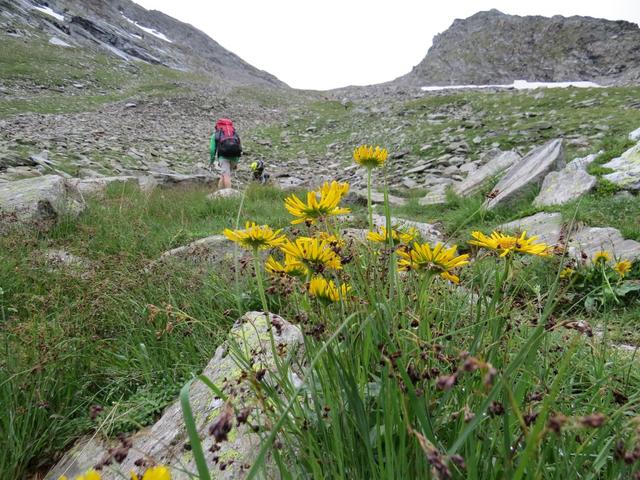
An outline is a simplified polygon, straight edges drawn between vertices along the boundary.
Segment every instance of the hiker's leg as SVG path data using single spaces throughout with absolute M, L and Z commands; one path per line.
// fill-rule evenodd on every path
M 219 158 L 219 162 L 221 167 L 221 175 L 219 183 L 219 188 L 231 188 L 231 168 L 230 161 L 224 158 Z

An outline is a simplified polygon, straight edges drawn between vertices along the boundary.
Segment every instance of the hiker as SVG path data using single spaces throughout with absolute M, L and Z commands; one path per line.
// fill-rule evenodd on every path
M 270 175 L 265 172 L 265 165 L 262 160 L 258 160 L 251 163 L 250 167 L 253 173 L 253 180 L 259 182 L 264 185 L 269 181 Z
M 236 132 L 232 120 L 225 118 L 221 118 L 216 122 L 214 132 L 211 138 L 210 145 L 210 167 L 216 159 L 221 169 L 221 174 L 218 185 L 219 188 L 231 188 L 231 179 L 232 173 L 237 167 L 238 161 L 242 151 L 240 138 Z

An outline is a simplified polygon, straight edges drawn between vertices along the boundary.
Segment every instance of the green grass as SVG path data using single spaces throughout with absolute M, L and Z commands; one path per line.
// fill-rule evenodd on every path
M 95 201 L 77 220 L 66 220 L 47 235 L 20 232 L 0 239 L 0 402 L 4 406 L 0 415 L 0 478 L 21 478 L 49 463 L 53 456 L 81 434 L 96 429 L 108 434 L 134 430 L 154 420 L 164 407 L 175 398 L 181 385 L 193 374 L 199 373 L 238 315 L 235 289 L 229 289 L 229 272 L 225 269 L 215 276 L 207 265 L 189 266 L 173 262 L 147 272 L 145 267 L 163 251 L 234 225 L 240 200 L 207 201 L 207 190 L 156 190 L 149 198 L 138 191 L 112 187 L 106 201 Z M 257 188 L 248 191 L 243 218 L 284 226 L 288 220 L 282 203 L 283 193 L 271 189 Z M 92 262 L 85 276 L 71 269 L 52 268 L 43 257 L 44 250 L 63 248 Z M 259 301 L 253 286 L 246 287 L 245 308 Z M 99 405 L 105 410 L 96 423 L 89 418 L 90 406 Z

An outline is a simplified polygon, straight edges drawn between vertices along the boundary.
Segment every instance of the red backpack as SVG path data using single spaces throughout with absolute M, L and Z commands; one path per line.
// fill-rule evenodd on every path
M 236 132 L 232 120 L 225 118 L 220 118 L 215 125 L 215 137 L 219 156 L 235 158 L 240 156 L 242 152 L 241 143 L 240 139 Z

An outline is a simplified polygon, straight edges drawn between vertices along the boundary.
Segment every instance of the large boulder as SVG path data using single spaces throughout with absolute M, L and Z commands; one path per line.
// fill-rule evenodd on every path
M 542 212 L 534 215 L 516 220 L 499 226 L 499 230 L 507 233 L 518 234 L 526 231 L 529 236 L 538 236 L 538 240 L 549 245 L 555 245 L 559 244 L 563 235 L 563 222 L 561 213 L 548 213 Z
M 580 260 L 591 262 L 596 252 L 601 251 L 606 251 L 616 258 L 622 259 L 635 260 L 640 258 L 640 242 L 624 238 L 617 229 L 609 227 L 583 227 L 571 235 L 568 245 L 568 251 L 570 255 Z
M 521 157 L 516 151 L 512 150 L 511 151 L 501 152 L 475 171 L 470 173 L 466 179 L 460 183 L 454 186 L 454 192 L 460 196 L 468 196 L 476 193 L 489 181 L 502 173 L 518 162 Z
M 533 206 L 540 207 L 563 204 L 576 199 L 593 189 L 597 183 L 597 179 L 582 169 L 569 168 L 568 166 L 564 169 L 557 172 L 550 172 L 544 179 L 540 192 L 533 202 Z
M 277 315 L 249 312 L 233 326 L 226 342 L 216 350 L 215 354 L 202 373 L 229 398 L 227 403 L 203 383 L 197 380 L 190 387 L 190 403 L 209 469 L 214 479 L 240 479 L 245 477 L 260 448 L 262 438 L 252 430 L 252 425 L 260 422 L 262 403 L 252 394 L 251 381 L 274 382 L 276 377 L 275 354 L 281 357 L 282 363 L 289 354 L 293 359 L 303 351 L 303 336 L 298 328 Z M 113 461 L 102 469 L 102 479 L 107 480 L 129 478 L 131 471 L 141 473 L 140 463 L 165 465 L 169 467 L 174 480 L 185 480 L 197 477 L 197 471 L 186 433 L 180 401 L 176 401 L 166 409 L 162 416 L 155 424 L 136 433 L 126 440 L 116 441 L 94 436 L 79 441 L 45 476 L 45 480 L 56 480 L 62 475 L 73 478 L 100 462 L 113 458 L 114 450 L 126 457 L 119 463 Z M 227 419 L 231 428 L 225 441 L 216 442 L 213 436 L 209 434 L 209 428 L 223 417 Z M 249 354 L 253 369 L 247 370 L 238 358 L 238 352 Z M 294 385 L 302 380 L 294 371 L 289 370 L 289 378 Z M 240 415 L 248 415 L 245 422 L 237 420 Z M 270 471 L 266 476 L 273 479 L 277 472 Z M 126 444 L 128 448 L 122 449 L 121 444 Z M 261 372 L 258 380 L 256 372 Z
M 0 233 L 4 233 L 17 224 L 29 225 L 45 229 L 53 225 L 60 218 L 67 215 L 76 216 L 85 208 L 84 202 L 77 198 L 68 186 L 64 178 L 57 175 L 47 175 L 43 176 L 8 182 L 0 183 Z
M 556 139 L 534 149 L 514 165 L 510 169 L 494 188 L 495 194 L 485 202 L 485 207 L 491 209 L 497 206 L 510 203 L 517 199 L 531 187 L 540 185 L 547 174 L 551 171 L 564 167 L 564 154 L 561 139 Z
M 614 170 L 614 172 L 604 175 L 603 178 L 616 184 L 626 190 L 640 190 L 640 142 L 638 144 L 626 151 L 620 156 L 603 165 L 604 168 L 609 168 Z

